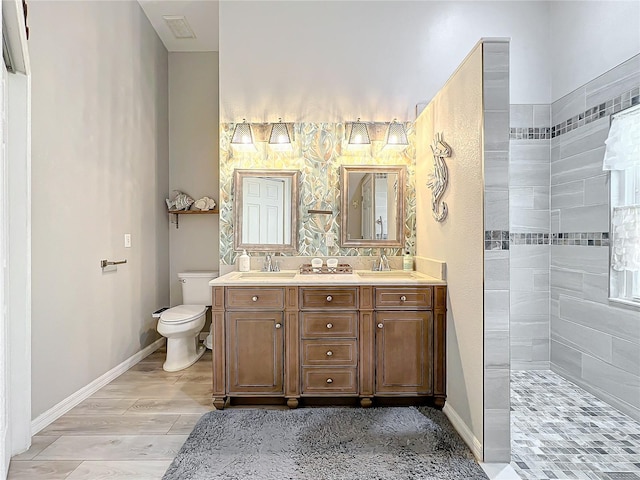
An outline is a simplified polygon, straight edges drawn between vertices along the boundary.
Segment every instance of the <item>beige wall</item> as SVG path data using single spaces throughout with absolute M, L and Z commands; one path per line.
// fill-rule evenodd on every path
M 445 261 L 448 288 L 447 339 L 447 402 L 466 424 L 479 442 L 483 442 L 483 235 L 482 120 L 483 116 L 482 93 L 482 46 L 478 45 L 416 120 L 417 156 L 416 175 L 422 188 L 417 189 L 416 217 L 420 219 L 417 223 L 417 256 Z M 445 160 L 449 170 L 449 185 L 443 197 L 449 208 L 448 218 L 440 224 L 433 219 L 431 207 L 431 191 L 424 186 L 428 176 L 433 170 L 433 158 L 430 147 L 436 132 L 443 133 L 444 139 L 452 148 L 452 156 Z
M 30 2 L 29 7 L 30 47 L 32 75 L 32 417 L 35 418 L 159 338 L 151 312 L 169 301 L 169 245 L 168 222 L 164 200 L 168 193 L 169 176 L 168 153 L 167 53 L 137 2 Z M 129 261 L 110 272 L 100 270 L 100 259 Z M 132 248 L 124 249 L 123 233 L 132 233 Z
M 219 136 L 218 115 L 218 52 L 177 53 L 169 53 L 169 180 L 170 190 L 182 190 L 196 200 L 204 196 L 212 197 L 218 204 L 218 140 Z M 179 228 L 170 225 L 170 306 L 181 304 L 181 289 L 176 273 L 188 270 L 218 270 L 219 258 L 218 215 L 202 215 L 190 216 L 182 215 L 179 220 Z

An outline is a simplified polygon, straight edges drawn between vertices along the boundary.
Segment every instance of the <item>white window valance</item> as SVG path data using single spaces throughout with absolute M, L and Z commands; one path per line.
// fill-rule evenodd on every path
M 636 166 L 640 166 L 640 107 L 637 106 L 627 111 L 621 113 L 613 117 L 608 137 L 605 142 L 606 147 L 603 165 L 603 170 L 624 170 Z
M 613 231 L 611 261 L 611 268 L 616 271 L 627 271 L 636 272 L 640 271 L 640 205 L 630 205 L 632 206 L 614 207 L 612 214 L 612 227 Z

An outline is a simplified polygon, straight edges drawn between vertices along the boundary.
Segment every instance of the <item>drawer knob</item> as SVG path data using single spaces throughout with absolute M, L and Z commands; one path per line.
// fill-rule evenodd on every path
M 403 295 L 400 297 L 400 301 L 405 302 L 407 299 L 407 297 Z
M 276 323 L 275 326 L 276 329 L 280 329 L 282 325 L 280 324 L 282 323 Z
M 252 299 L 253 302 L 257 302 L 258 300 L 258 296 L 253 296 Z
M 329 378 L 326 380 L 327 385 L 328 384 L 329 384 L 333 383 L 333 379 Z
M 326 323 L 326 327 L 329 329 L 330 329 L 334 326 L 333 325 L 332 323 L 328 323 L 327 325 Z
M 383 323 L 378 323 L 377 326 L 380 330 L 381 329 L 383 328 Z
M 332 295 L 331 297 L 330 295 L 326 297 L 326 301 L 331 302 L 332 300 Z
M 326 354 L 327 356 L 331 356 L 333 355 L 332 351 L 327 351 Z

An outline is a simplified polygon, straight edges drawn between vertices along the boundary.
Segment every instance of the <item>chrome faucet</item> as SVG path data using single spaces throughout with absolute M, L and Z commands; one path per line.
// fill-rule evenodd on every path
M 390 269 L 389 263 L 388 259 L 385 254 L 381 250 L 379 259 L 378 259 L 374 262 L 373 269 L 371 270 L 378 271 L 389 271 Z
M 266 272 L 276 272 L 280 271 L 277 260 L 275 262 L 272 258 L 272 255 L 268 253 L 269 254 L 266 254 L 262 270 Z

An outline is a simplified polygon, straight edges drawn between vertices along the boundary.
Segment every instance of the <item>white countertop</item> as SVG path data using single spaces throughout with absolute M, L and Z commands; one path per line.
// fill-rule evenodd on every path
M 446 285 L 445 281 L 414 271 L 409 272 L 397 270 L 378 272 L 363 270 L 357 270 L 349 274 L 301 274 L 296 270 L 284 270 L 280 272 L 261 272 L 256 270 L 249 272 L 231 272 L 210 281 L 209 286 L 237 286 L 294 285 L 298 286 L 315 285 L 433 285 Z

